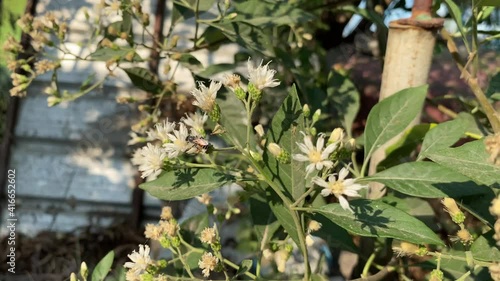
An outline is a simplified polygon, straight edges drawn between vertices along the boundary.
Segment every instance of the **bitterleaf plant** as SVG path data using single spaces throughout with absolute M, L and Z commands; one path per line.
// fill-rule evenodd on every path
M 355 141 L 346 137 L 343 129 L 336 128 L 330 132 L 316 132 L 316 125 L 321 115 L 320 109 L 312 113 L 308 105 L 302 105 L 293 84 L 265 132 L 262 125 L 252 123 L 254 112 L 267 89 L 279 85 L 274 76 L 275 72 L 261 62 L 258 67 L 248 60 L 249 82 L 245 87 L 237 75 L 227 75 L 222 83 L 229 91 L 222 95 L 221 82 L 212 81 L 208 87 L 200 83 L 199 88 L 191 91 L 201 111 L 179 123 L 164 121 L 148 134 L 155 142 L 137 151 L 133 159 L 148 181 L 140 186 L 154 196 L 164 200 L 181 200 L 198 197 L 202 202 L 207 193 L 234 182 L 243 188 L 250 210 L 260 251 L 255 254 L 256 271 L 246 277 L 261 278 L 261 262 L 272 253 L 278 257 L 284 249 L 286 262 L 295 244 L 303 257 L 303 280 L 311 280 L 316 273 L 311 271 L 308 252 L 310 235 L 317 235 L 342 248 L 357 252 L 351 236 L 358 236 L 393 239 L 381 240 L 390 245 L 394 239 L 400 242 L 393 246 L 399 255 L 418 255 L 424 257 L 438 257 L 433 277 L 447 270 L 439 265 L 442 259 L 456 260 L 473 266 L 471 270 L 492 265 L 493 259 L 476 258 L 470 249 L 476 247 L 495 249 L 483 241 L 480 246 L 476 246 L 472 237 L 481 237 L 494 223 L 491 216 L 470 199 L 475 198 L 487 207 L 499 186 L 500 166 L 491 163 L 483 140 L 475 140 L 458 147 L 451 147 L 468 131 L 458 119 L 432 127 L 428 126 L 417 161 L 398 164 L 368 177 L 365 172 L 373 151 L 405 130 L 422 109 L 428 86 L 405 89 L 376 105 L 370 112 L 363 135 L 364 157 L 361 168 L 353 161 L 357 152 Z M 484 224 L 471 235 L 460 218 L 455 222 L 460 229 L 453 241 L 464 246 L 461 252 L 451 252 L 446 245 L 451 242 L 435 234 L 436 224 L 419 220 L 418 213 L 413 213 L 404 198 L 445 198 L 454 202 L 453 198 Z M 394 190 L 390 196 L 377 200 L 360 199 L 368 182 L 379 182 Z M 211 267 L 201 260 L 199 266 L 207 276 L 213 271 L 226 271 L 220 249 L 212 247 L 214 253 Z M 445 204 L 446 209 L 455 221 L 456 212 L 462 213 Z M 367 261 L 363 275 L 368 277 L 371 264 Z M 277 272 L 286 272 L 276 257 Z M 395 262 L 385 265 L 392 271 L 396 270 Z M 210 125 L 204 124 L 209 116 L 211 120 Z M 466 270 L 463 274 L 472 274 Z

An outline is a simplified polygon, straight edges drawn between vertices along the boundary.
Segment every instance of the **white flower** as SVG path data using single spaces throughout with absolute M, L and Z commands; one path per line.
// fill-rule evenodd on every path
M 325 167 L 330 168 L 333 166 L 333 161 L 328 160 L 329 156 L 337 147 L 337 143 L 333 143 L 329 145 L 323 150 L 324 142 L 324 136 L 320 135 L 317 140 L 316 146 L 314 146 L 311 140 L 311 137 L 306 135 L 305 133 L 301 132 L 304 136 L 304 143 L 297 143 L 298 147 L 305 154 L 294 154 L 293 159 L 297 161 L 305 162 L 309 161 L 311 163 L 306 167 L 307 175 L 311 173 L 314 169 L 321 170 Z
M 208 88 L 201 82 L 198 83 L 200 89 L 195 89 L 190 93 L 197 99 L 193 103 L 193 105 L 197 106 L 206 112 L 210 112 L 213 110 L 215 103 L 216 95 L 219 89 L 221 88 L 222 84 L 221 82 L 217 82 L 211 81 L 210 85 Z
M 148 266 L 148 265 L 152 263 L 152 261 L 149 255 L 150 251 L 150 249 L 148 245 L 139 245 L 139 252 L 134 251 L 130 254 L 128 256 L 131 261 L 132 259 L 132 262 L 126 262 L 124 265 L 125 268 L 130 268 L 129 272 L 131 272 L 138 276 L 145 272 Z
M 259 65 L 259 66 L 255 68 L 249 57 L 247 64 L 249 75 L 248 79 L 250 83 L 252 83 L 257 89 L 261 90 L 268 87 L 274 87 L 279 86 L 280 82 L 273 78 L 276 72 L 276 70 L 271 69 L 270 70 L 268 66 L 270 62 L 263 66 L 262 67 L 263 60 Z
M 345 179 L 349 173 L 348 169 L 344 167 L 340 170 L 338 179 L 336 179 L 335 174 L 331 174 L 328 178 L 328 182 L 321 178 L 315 177 L 313 180 L 314 183 L 324 188 L 321 192 L 321 195 L 325 197 L 332 194 L 338 198 L 339 202 L 343 209 L 350 211 L 354 213 L 352 209 L 351 209 L 347 200 L 343 195 L 346 195 L 352 197 L 360 197 L 358 191 L 364 188 L 367 188 L 367 186 L 358 184 L 355 183 L 355 179 Z
M 200 269 L 202 269 L 203 274 L 206 278 L 210 275 L 210 271 L 214 270 L 219 261 L 217 257 L 213 256 L 213 254 L 209 252 L 205 252 L 202 256 L 200 261 L 198 263 Z
M 148 140 L 154 140 L 156 139 L 161 141 L 165 143 L 165 142 L 169 142 L 168 134 L 174 131 L 175 126 L 175 122 L 169 122 L 168 119 L 167 119 L 160 123 L 155 124 L 155 128 L 154 129 L 150 129 L 147 133 L 148 137 Z
M 201 115 L 201 114 L 197 112 L 193 114 L 186 114 L 186 117 L 184 117 L 180 120 L 183 122 L 198 134 L 198 135 L 203 136 L 205 135 L 204 126 L 205 123 L 208 119 L 208 115 L 205 114 Z
M 150 180 L 156 179 L 156 178 L 161 172 L 164 160 L 167 156 L 165 150 L 158 146 L 149 143 L 140 149 L 136 150 L 132 158 L 132 163 L 138 167 L 139 171 L 142 171 L 141 177 Z
M 177 157 L 180 153 L 195 153 L 196 149 L 194 145 L 187 141 L 187 137 L 190 135 L 184 123 L 179 123 L 179 129 L 172 132 L 167 135 L 170 141 L 169 143 L 165 143 L 164 146 L 169 158 L 173 158 Z

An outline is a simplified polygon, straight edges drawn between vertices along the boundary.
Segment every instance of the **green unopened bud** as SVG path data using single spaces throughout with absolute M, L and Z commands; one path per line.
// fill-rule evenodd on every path
M 317 134 L 317 129 L 315 127 L 311 127 L 313 128 L 309 128 L 311 129 L 309 130 L 311 135 L 314 136 Z
M 355 150 L 356 148 L 356 142 L 354 138 L 352 138 L 348 140 L 345 144 L 346 151 L 347 150 L 351 152 Z
M 144 13 L 142 16 L 142 18 L 141 18 L 143 26 L 148 26 L 150 22 L 149 14 L 148 13 Z
M 70 281 L 78 281 L 78 280 L 75 273 L 73 271 L 70 276 Z
M 179 247 L 181 245 L 181 241 L 179 237 L 178 236 L 174 236 L 176 237 L 171 238 L 171 243 L 173 247 Z
M 304 117 L 308 118 L 310 116 L 311 112 L 310 108 L 309 108 L 308 104 L 305 104 L 303 107 L 303 113 Z
M 210 119 L 214 122 L 218 122 L 220 118 L 220 114 L 221 114 L 219 105 L 216 104 L 213 109 L 209 114 Z
M 442 271 L 438 269 L 435 269 L 430 273 L 430 277 L 429 281 L 443 281 L 444 275 Z
M 162 247 L 166 249 L 170 248 L 171 244 L 170 239 L 169 239 L 165 237 L 161 237 L 159 241 Z
M 140 280 L 143 281 L 153 281 L 154 279 L 153 275 L 147 272 L 146 273 L 142 273 L 140 276 Z
M 261 154 L 257 152 L 251 150 L 247 150 L 248 153 L 249 151 L 250 156 L 257 161 L 262 161 L 263 159 Z
M 293 245 L 289 244 L 286 244 L 284 249 L 288 252 L 291 253 L 293 250 Z
M 247 93 L 240 87 L 238 87 L 234 89 L 234 92 L 236 96 L 239 100 L 245 100 L 246 96 Z
M 281 148 L 278 144 L 274 143 L 270 143 L 268 146 L 269 151 L 275 156 L 279 163 L 286 164 L 290 163 L 291 162 L 291 158 L 290 153 L 289 153 L 285 150 Z
M 449 213 L 452 220 L 454 222 L 459 225 L 463 223 L 465 220 L 465 215 L 458 207 L 454 199 L 450 198 L 444 198 L 441 202 L 445 208 L 445 211 Z
M 165 259 L 161 259 L 157 261 L 156 260 L 156 264 L 158 268 L 163 269 L 161 268 L 166 268 L 168 263 L 167 262 Z
M 344 138 L 345 134 L 343 129 L 341 128 L 335 128 L 332 132 L 328 141 L 328 143 L 332 143 L 342 141 Z
M 258 102 L 260 100 L 262 93 L 263 92 L 256 87 L 256 86 L 251 83 L 249 83 L 248 87 L 248 91 L 250 95 L 251 98 L 256 102 Z
M 85 281 L 86 280 L 88 275 L 88 268 L 85 262 L 82 262 L 80 268 L 80 273 L 82 277 L 83 277 Z
M 321 114 L 321 110 L 319 109 L 317 109 L 314 113 L 312 117 L 312 122 L 315 123 L 319 120 Z

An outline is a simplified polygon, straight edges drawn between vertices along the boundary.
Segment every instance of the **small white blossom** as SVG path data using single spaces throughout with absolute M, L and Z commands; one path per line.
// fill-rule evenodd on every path
M 344 167 L 340 170 L 338 179 L 336 179 L 335 174 L 331 174 L 328 178 L 328 182 L 323 179 L 319 177 L 314 177 L 313 182 L 319 186 L 325 188 L 321 191 L 321 195 L 325 197 L 333 194 L 337 197 L 342 208 L 351 212 L 354 213 L 350 207 L 348 202 L 344 195 L 352 197 L 360 197 L 358 191 L 364 188 L 367 188 L 367 186 L 355 183 L 355 179 L 345 179 L 349 173 L 348 169 Z
M 208 115 L 204 114 L 203 115 L 197 112 L 193 114 L 186 114 L 186 117 L 184 117 L 180 120 L 183 122 L 193 130 L 199 135 L 203 136 L 205 135 L 204 126 L 205 123 L 208 119 Z
M 125 268 L 130 268 L 129 272 L 132 272 L 131 275 L 139 276 L 146 271 L 147 267 L 152 263 L 152 261 L 149 255 L 150 253 L 150 249 L 148 245 L 141 245 L 143 244 L 139 245 L 139 252 L 134 251 L 130 254 L 128 256 L 131 261 L 132 259 L 132 262 L 126 262 L 124 265 Z
M 202 269 L 203 274 L 206 278 L 210 275 L 210 271 L 214 270 L 219 261 L 219 259 L 209 252 L 205 252 L 202 256 L 201 259 L 198 263 L 199 268 Z
M 167 118 L 166 120 L 163 121 L 163 122 L 155 124 L 155 125 L 154 129 L 150 129 L 147 133 L 148 136 L 148 140 L 159 140 L 165 143 L 165 142 L 169 142 L 168 134 L 174 131 L 175 126 L 175 122 L 169 122 Z
M 150 180 L 156 179 L 156 178 L 161 172 L 164 160 L 167 156 L 165 150 L 158 146 L 149 143 L 140 149 L 136 150 L 132 158 L 132 163 L 138 167 L 139 171 L 142 171 L 141 177 Z
M 247 64 L 249 75 L 248 79 L 250 83 L 252 83 L 257 89 L 261 90 L 265 88 L 276 87 L 281 83 L 277 79 L 273 79 L 273 78 L 277 70 L 269 69 L 269 61 L 266 65 L 262 66 L 263 61 L 262 60 L 258 67 L 254 67 L 249 57 Z
M 184 153 L 195 153 L 196 149 L 187 139 L 189 133 L 187 128 L 184 123 L 180 123 L 178 130 L 174 130 L 173 132 L 168 134 L 168 137 L 170 141 L 169 143 L 165 143 L 164 146 L 169 158 L 173 158 L 178 157 L 179 154 Z
M 201 82 L 198 83 L 199 88 L 192 90 L 191 93 L 195 98 L 197 100 L 192 103 L 206 112 L 211 112 L 215 105 L 216 96 L 219 89 L 221 88 L 222 84 L 221 82 L 217 82 L 211 81 L 210 85 L 208 88 Z
M 314 169 L 321 170 L 325 167 L 330 169 L 333 165 L 333 161 L 328 160 L 329 156 L 337 147 L 337 143 L 329 144 L 323 151 L 324 143 L 324 136 L 320 135 L 317 140 L 315 147 L 311 141 L 311 137 L 302 132 L 301 132 L 304 136 L 304 143 L 297 143 L 298 147 L 305 154 L 294 154 L 293 157 L 294 160 L 304 162 L 311 162 L 306 168 L 307 175 L 314 171 Z

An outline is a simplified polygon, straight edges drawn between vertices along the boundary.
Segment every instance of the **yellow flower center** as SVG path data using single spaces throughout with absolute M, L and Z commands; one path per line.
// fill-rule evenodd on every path
M 344 188 L 343 181 L 334 181 L 336 182 L 331 182 L 329 183 L 329 187 L 334 195 L 335 195 L 339 196 L 343 194 L 344 190 Z
M 311 150 L 313 151 L 310 151 L 308 156 L 311 163 L 317 163 L 321 161 L 321 153 L 315 150 Z

